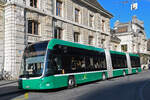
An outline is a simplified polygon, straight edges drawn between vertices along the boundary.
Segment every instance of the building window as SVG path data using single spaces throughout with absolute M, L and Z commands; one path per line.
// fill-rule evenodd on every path
M 102 20 L 102 30 L 104 33 L 105 29 L 105 22 L 106 21 Z
M 28 20 L 28 33 L 36 35 L 40 34 L 38 33 L 39 29 L 39 23 L 36 21 L 32 20 Z
M 31 45 L 32 43 L 33 42 L 28 42 L 28 45 Z
M 34 7 L 35 8 L 39 7 L 38 6 L 38 0 L 30 0 L 30 6 Z
M 56 39 L 62 39 L 63 35 L 62 37 L 63 33 L 62 35 L 63 30 L 60 28 L 55 28 L 54 37 Z
M 120 33 L 127 32 L 128 31 L 128 27 L 127 26 L 125 27 L 118 27 L 117 32 Z
M 60 17 L 62 16 L 62 2 L 57 0 L 56 3 L 56 15 Z
M 102 48 L 105 48 L 105 39 L 102 39 L 101 42 Z
M 79 37 L 80 39 L 80 34 L 78 32 L 74 32 L 74 42 L 79 42 L 80 41 Z
M 117 45 L 115 45 L 114 48 L 115 52 L 117 49 Z
M 121 48 L 123 52 L 127 52 L 127 45 L 121 45 Z
M 92 15 L 90 15 L 89 18 L 89 23 L 90 27 L 94 27 L 93 26 L 94 21 L 93 20 L 94 16 Z
M 75 22 L 79 23 L 80 14 L 80 10 L 79 9 L 75 9 Z
M 88 38 L 89 38 L 88 40 L 88 44 L 91 45 L 93 44 L 93 36 L 89 36 Z

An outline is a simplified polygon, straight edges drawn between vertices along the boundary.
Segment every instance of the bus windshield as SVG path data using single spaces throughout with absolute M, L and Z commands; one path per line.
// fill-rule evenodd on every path
M 44 67 L 44 60 L 47 47 L 48 43 L 48 41 L 43 41 L 45 42 L 42 42 L 34 44 L 27 46 L 24 52 L 22 63 L 21 71 L 20 75 L 21 73 L 20 77 L 23 78 L 36 77 L 40 77 L 42 75 Z

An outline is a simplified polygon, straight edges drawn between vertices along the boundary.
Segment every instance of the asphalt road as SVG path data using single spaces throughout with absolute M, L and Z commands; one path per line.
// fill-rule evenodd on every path
M 12 85 L 7 85 L 3 87 L 0 87 L 0 100 L 150 100 L 150 71 L 144 71 L 138 74 L 115 78 L 104 81 L 99 81 L 87 84 L 82 85 L 77 87 L 73 89 L 66 89 L 66 88 L 54 90 L 38 91 L 21 91 L 17 89 L 16 83 L 10 84 Z

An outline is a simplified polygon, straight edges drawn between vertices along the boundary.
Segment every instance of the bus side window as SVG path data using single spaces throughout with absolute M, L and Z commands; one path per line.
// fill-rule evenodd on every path
M 96 72 L 99 68 L 99 66 L 100 64 L 97 56 L 95 56 L 93 60 L 95 61 L 93 61 L 94 63 L 94 67 Z
M 106 70 L 107 69 L 105 56 L 106 55 L 102 54 L 101 55 L 99 59 L 100 65 L 100 70 Z
M 48 67 L 53 70 L 55 74 L 61 74 L 62 68 L 61 60 L 61 56 L 57 55 L 50 55 L 49 60 L 49 62 Z
M 90 71 L 93 71 L 94 69 L 93 57 L 90 57 Z
M 89 56 L 86 56 L 85 59 L 86 71 L 90 71 L 90 63 Z
M 81 62 L 81 70 L 82 72 L 86 71 L 86 68 L 85 57 L 82 57 Z
M 87 56 L 86 59 L 86 70 L 89 71 L 93 71 L 94 69 L 93 57 L 91 56 Z
M 72 71 L 71 67 L 71 63 L 72 59 L 71 56 L 67 56 L 63 55 L 62 58 L 62 68 L 64 71 L 64 73 L 71 73 Z
M 77 62 L 75 58 L 76 57 L 70 57 L 72 58 L 71 61 L 71 70 L 74 71 L 75 71 L 77 66 Z

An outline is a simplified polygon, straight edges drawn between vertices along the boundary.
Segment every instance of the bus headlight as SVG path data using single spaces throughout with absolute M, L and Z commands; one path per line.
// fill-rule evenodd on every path
M 50 83 L 46 83 L 46 86 L 49 87 L 50 85 Z

